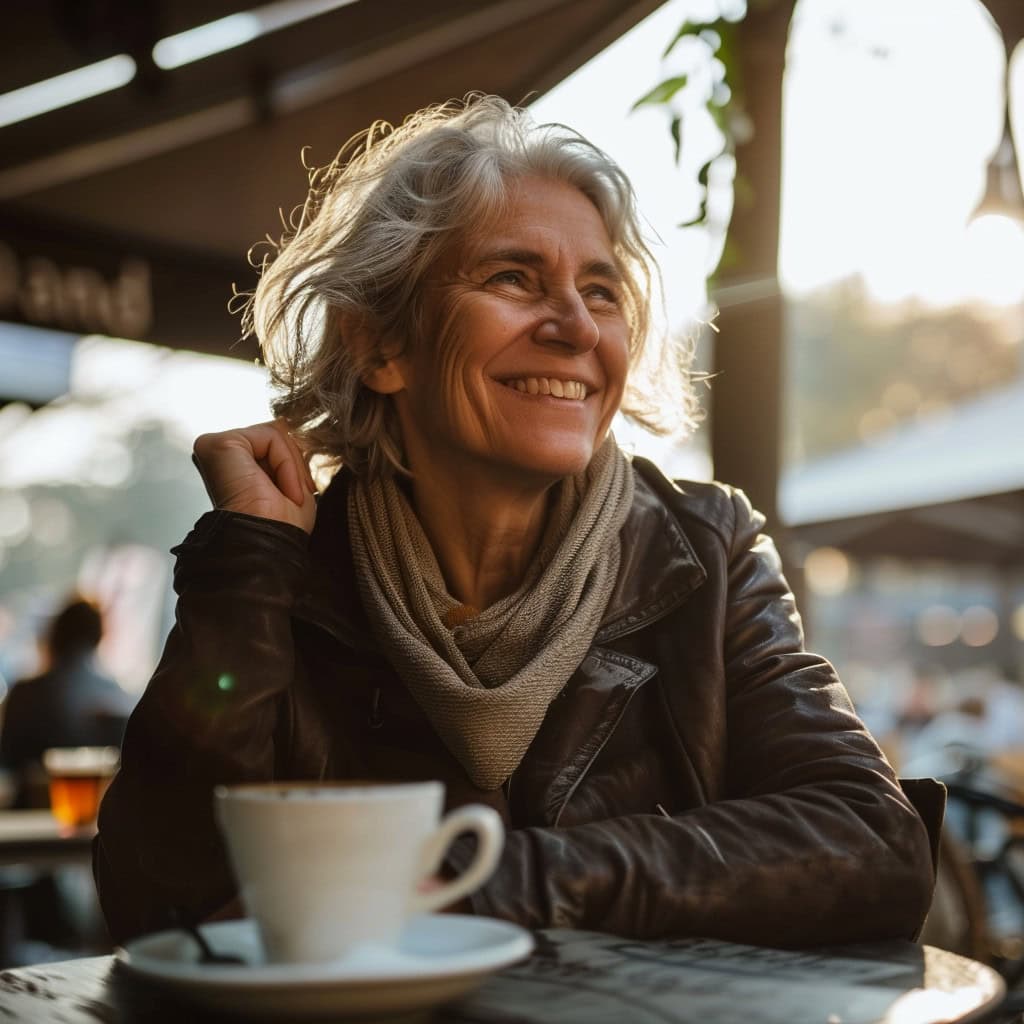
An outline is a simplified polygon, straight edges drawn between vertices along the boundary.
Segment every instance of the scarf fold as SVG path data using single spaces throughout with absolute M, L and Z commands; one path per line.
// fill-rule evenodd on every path
M 348 511 L 352 551 L 361 596 L 378 643 L 445 744 L 477 786 L 485 790 L 497 789 L 515 770 L 540 727 L 550 704 L 582 661 L 599 626 L 617 577 L 621 551 L 619 532 L 633 503 L 633 470 L 610 434 L 584 472 L 559 483 L 539 551 L 519 589 L 474 615 L 449 594 L 434 552 L 409 502 L 394 480 L 356 481 L 349 494 Z

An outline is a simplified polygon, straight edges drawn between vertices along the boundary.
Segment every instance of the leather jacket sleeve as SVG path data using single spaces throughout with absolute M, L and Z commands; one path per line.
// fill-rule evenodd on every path
M 515 920 L 527 926 L 585 928 L 642 938 L 672 935 L 700 935 L 775 946 L 798 946 L 915 935 L 928 909 L 934 878 L 926 828 L 900 789 L 887 761 L 854 713 L 844 689 L 827 661 L 804 651 L 801 625 L 774 546 L 760 531 L 764 521 L 738 491 L 725 504 L 720 564 L 706 564 L 709 586 L 721 586 L 719 622 L 726 690 L 726 789 L 702 806 L 668 818 L 654 814 L 632 815 L 562 828 L 528 828 L 510 832 L 498 873 L 470 899 L 475 912 Z M 460 867 L 468 850 L 456 846 L 455 864 Z M 679 681 L 664 677 L 661 684 L 669 690 Z
M 289 612 L 307 566 L 306 535 L 298 528 L 236 513 L 216 511 L 205 514 L 179 548 L 174 583 L 179 597 L 175 621 L 159 665 L 126 728 L 120 769 L 103 800 L 94 847 L 94 870 L 101 904 L 114 940 L 171 925 L 174 913 L 183 920 L 199 921 L 231 899 L 235 892 L 213 818 L 213 784 L 272 779 L 275 762 L 274 732 L 280 702 L 292 680 L 294 655 Z

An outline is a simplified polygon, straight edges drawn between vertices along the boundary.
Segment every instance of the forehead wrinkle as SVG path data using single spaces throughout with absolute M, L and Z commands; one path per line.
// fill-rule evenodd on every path
M 538 251 L 514 247 L 509 247 L 490 251 L 484 251 L 478 258 L 477 262 L 482 265 L 493 263 L 517 263 L 532 267 L 541 267 L 545 261 L 544 256 Z
M 547 261 L 541 253 L 533 250 L 517 248 L 505 248 L 497 250 L 485 252 L 476 260 L 479 266 L 500 263 L 513 263 L 541 269 Z M 624 276 L 615 264 L 603 259 L 590 259 L 579 269 L 582 276 L 601 277 L 620 284 Z

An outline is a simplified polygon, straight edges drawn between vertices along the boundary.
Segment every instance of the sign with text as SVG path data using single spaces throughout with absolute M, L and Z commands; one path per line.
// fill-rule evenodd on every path
M 255 273 L 241 257 L 236 261 L 199 251 L 181 251 L 142 240 L 108 236 L 87 227 L 38 220 L 25 212 L 0 209 L 0 320 L 83 334 L 102 334 L 208 353 L 254 359 L 258 353 L 255 342 L 240 343 L 239 320 L 227 311 L 234 283 L 246 289 L 255 283 Z
M 63 265 L 40 255 L 22 259 L 11 245 L 0 239 L 0 317 L 82 333 L 100 333 L 124 338 L 145 339 L 152 326 L 153 313 L 150 269 L 147 261 L 137 258 L 125 258 L 112 279 L 91 266 Z

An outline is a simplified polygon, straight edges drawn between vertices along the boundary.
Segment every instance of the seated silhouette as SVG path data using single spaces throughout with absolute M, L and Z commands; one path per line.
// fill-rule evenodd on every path
M 125 723 L 133 703 L 132 698 L 96 664 L 96 651 L 103 633 L 103 615 L 94 603 L 78 596 L 68 602 L 51 622 L 43 641 L 50 666 L 40 675 L 16 682 L 6 699 L 0 733 L 0 760 L 14 777 L 16 788 L 15 807 L 47 806 L 47 794 L 41 764 L 44 750 L 51 747 L 120 746 Z

